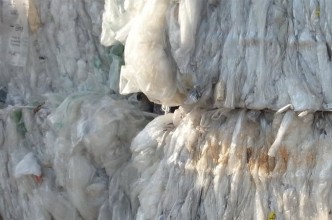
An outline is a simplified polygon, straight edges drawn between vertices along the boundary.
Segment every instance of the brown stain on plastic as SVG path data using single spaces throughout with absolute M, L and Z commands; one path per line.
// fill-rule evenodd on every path
M 28 18 L 28 21 L 31 32 L 33 33 L 37 31 L 41 25 L 41 23 L 39 15 L 37 10 L 36 5 L 34 0 L 29 0 Z
M 287 169 L 287 166 L 289 158 L 289 153 L 286 148 L 285 146 L 281 146 L 278 152 L 279 153 L 278 156 L 278 165 L 276 169 L 273 171 L 276 171 L 280 173 L 285 173 Z
M 259 163 L 259 168 L 260 172 L 270 173 L 269 172 L 269 157 L 267 153 L 267 150 L 262 150 L 259 154 L 258 165 Z

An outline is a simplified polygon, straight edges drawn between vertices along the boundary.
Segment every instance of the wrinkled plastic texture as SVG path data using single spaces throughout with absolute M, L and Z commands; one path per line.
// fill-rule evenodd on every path
M 332 137 L 331 94 L 331 4 L 328 0 L 305 1 L 260 0 L 254 1 L 200 0 L 2 0 L 0 6 L 0 200 L 0 219 L 82 220 L 131 219 L 288 219 L 331 219 L 332 201 L 331 193 L 332 185 Z M 165 115 L 157 115 L 154 111 L 155 104 L 148 100 L 164 105 Z M 173 105 L 181 105 L 174 112 Z
M 121 68 L 120 87 L 120 93 L 125 94 L 141 91 L 149 97 L 153 102 L 160 103 L 171 106 L 181 104 L 181 94 L 177 91 L 176 82 L 176 66 L 174 61 L 171 56 L 171 52 L 167 46 L 167 42 L 165 38 L 166 24 L 165 16 L 166 16 L 169 3 L 168 0 L 154 0 L 150 1 L 147 1 L 138 17 L 137 17 L 133 23 L 127 38 L 125 52 L 125 60 L 126 64 Z
M 235 215 L 240 219 L 267 219 L 269 213 L 274 212 L 278 219 L 329 219 L 332 200 L 330 196 L 331 164 L 328 158 L 332 155 L 329 145 L 331 138 L 330 114 L 323 118 L 314 118 L 312 114 L 302 117 L 296 115 L 291 118 L 287 115 L 295 113 L 289 112 L 276 116 L 272 112 L 240 110 L 235 110 L 222 113 L 217 110 L 207 111 L 195 111 L 191 112 L 185 116 L 177 127 L 165 133 L 162 144 L 156 142 L 150 151 L 157 148 L 159 153 L 149 153 L 142 147 L 140 152 L 134 151 L 133 162 L 138 169 L 140 178 L 137 182 L 135 190 L 141 190 L 138 197 L 140 201 L 139 214 L 144 219 L 176 218 L 181 219 L 233 219 Z M 281 144 L 272 157 L 268 153 L 274 140 L 280 140 Z M 148 169 L 141 169 L 142 165 L 141 161 L 154 161 L 157 154 L 162 159 L 151 164 Z M 147 128 L 161 120 L 159 118 L 149 124 Z M 286 133 L 279 139 L 280 133 L 284 128 Z M 137 144 L 133 141 L 132 148 L 136 149 Z M 147 132 L 143 130 L 136 138 Z
M 41 174 L 41 168 L 37 161 L 36 160 L 35 156 L 31 152 L 24 156 L 24 157 L 16 166 L 15 168 L 14 175 L 17 179 L 18 178 L 25 175 L 31 175 L 40 176 Z
M 97 219 L 101 206 L 108 200 L 110 181 L 120 168 L 126 164 L 130 158 L 130 143 L 133 137 L 146 125 L 147 121 L 141 111 L 127 101 L 106 95 L 88 92 L 75 94 L 68 97 L 47 116 L 41 109 L 34 116 L 33 109 L 16 110 L 12 109 L 3 110 L 1 120 L 3 128 L 0 132 L 5 132 L 1 137 L 1 160 L 2 166 L 1 170 L 2 176 L 1 187 L 2 201 L 0 207 L 1 216 L 5 219 Z M 25 155 L 25 151 L 32 151 Z M 10 113 L 10 117 L 4 116 Z
M 264 1 L 256 1 L 252 4 L 246 1 L 228 1 L 218 0 L 212 1 L 192 0 L 171 1 L 164 0 L 160 1 L 145 1 L 141 11 L 133 10 L 133 21 L 126 32 L 127 36 L 125 58 L 126 64 L 121 71 L 120 92 L 124 94 L 140 91 L 144 92 L 151 100 L 167 105 L 174 104 L 192 104 L 200 101 L 205 102 L 209 97 L 214 97 L 214 107 L 232 108 L 269 109 L 277 110 L 288 104 L 292 104 L 295 110 L 329 110 L 331 106 L 331 42 L 331 31 L 330 5 L 326 0 L 314 1 Z M 104 17 L 107 22 L 120 22 L 121 19 Z M 105 14 L 112 11 L 106 8 Z
M 144 0 L 105 0 L 103 16 L 102 17 L 102 26 L 101 39 L 101 43 L 106 46 L 111 46 L 117 41 L 124 43 L 127 39 L 128 33 L 137 14 L 141 11 L 143 6 L 145 2 Z

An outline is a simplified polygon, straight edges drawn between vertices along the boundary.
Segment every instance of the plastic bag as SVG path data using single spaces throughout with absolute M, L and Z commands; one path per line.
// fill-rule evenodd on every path
M 108 193 L 117 195 L 117 184 L 113 187 L 108 186 L 109 178 L 117 178 L 119 172 L 130 158 L 131 155 L 129 147 L 132 139 L 138 132 L 148 122 L 140 111 L 126 101 L 113 97 L 92 93 L 83 93 L 68 97 L 49 117 L 49 121 L 54 130 L 56 140 L 49 139 L 56 143 L 54 147 L 53 142 L 47 143 L 48 147 L 53 149 L 54 153 L 53 166 L 57 179 L 56 183 L 68 191 L 69 200 L 84 219 L 96 219 L 99 214 L 99 210 L 106 200 Z M 113 205 L 118 205 L 122 201 L 116 201 Z
M 32 152 L 31 152 L 27 154 L 26 154 L 20 162 L 16 165 L 15 170 L 14 176 L 17 178 L 27 175 L 41 176 L 41 168 L 37 161 L 37 160 Z
M 118 1 L 114 0 L 106 0 L 104 6 L 104 11 L 102 21 L 101 43 L 105 46 L 110 46 L 117 41 L 124 43 L 125 42 L 131 27 L 132 23 L 136 16 L 140 11 L 143 6 L 144 1 L 140 0 L 122 0 Z
M 141 91 L 153 102 L 170 106 L 179 105 L 183 99 L 182 95 L 178 92 L 176 84 L 176 67 L 171 55 L 168 50 L 165 37 L 166 23 L 165 17 L 167 12 L 168 5 L 169 5 L 168 1 L 156 1 L 154 0 L 146 2 L 142 11 L 132 25 L 126 42 L 125 53 L 125 66 L 122 66 L 120 80 L 120 94 L 126 94 Z

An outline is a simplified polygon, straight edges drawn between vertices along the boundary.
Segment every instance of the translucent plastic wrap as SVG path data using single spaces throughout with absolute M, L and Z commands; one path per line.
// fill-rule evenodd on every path
M 16 165 L 15 170 L 14 176 L 17 178 L 18 178 L 25 175 L 33 175 L 37 177 L 41 176 L 41 168 L 37 161 L 36 160 L 35 156 L 31 152 L 24 156 L 24 158 Z
M 147 121 L 142 112 L 126 101 L 117 98 L 95 93 L 83 93 L 70 96 L 66 99 L 46 117 L 41 109 L 33 115 L 34 109 L 17 109 L 17 107 L 1 112 L 5 120 L 5 134 L 1 135 L 2 153 L 1 163 L 9 163 L 3 167 L 8 166 L 8 173 L 2 173 L 4 178 L 1 184 L 1 194 L 5 194 L 5 205 L 0 205 L 0 213 L 7 219 L 34 219 L 45 215 L 55 219 L 81 219 L 97 219 L 101 207 L 106 201 L 107 205 L 108 194 L 118 193 L 116 188 L 109 187 L 110 181 L 113 177 L 118 175 L 120 168 L 126 165 L 131 156 L 130 145 L 132 138 L 146 125 Z M 17 213 L 27 217 L 10 217 L 15 209 L 6 203 L 12 204 L 18 208 Z M 38 126 L 38 116 L 42 122 Z M 48 104 L 42 108 L 49 108 Z M 11 156 L 5 160 L 7 154 Z M 47 128 L 46 132 L 42 127 Z
M 165 33 L 166 33 L 166 20 L 165 18 L 169 4 L 169 0 L 153 0 L 147 2 L 138 17 L 136 18 L 130 31 L 126 42 L 125 55 L 125 66 L 122 66 L 120 82 L 120 93 L 125 94 L 141 91 L 148 96 L 151 101 L 171 106 L 180 104 L 182 96 L 178 92 L 176 84 L 176 67 L 167 44 Z
M 118 92 L 119 71 L 123 61 L 123 45 L 119 44 L 106 49 L 100 45 L 101 17 L 104 1 L 41 1 L 37 0 L 23 1 L 5 1 L 1 2 L 0 44 L 2 51 L 0 55 L 0 126 L 0 219 L 97 219 L 109 206 L 108 195 L 113 193 L 109 188 L 110 180 L 131 157 L 130 148 L 131 139 L 144 127 L 147 121 L 140 109 L 145 107 L 138 99 L 132 106 L 124 97 L 109 94 Z M 14 49 L 15 57 L 9 60 L 7 53 Z M 9 43 L 15 43 L 15 48 Z
M 44 220 L 169 219 L 286 219 L 331 219 L 332 201 L 332 147 L 331 84 L 331 42 L 332 6 L 328 0 L 261 0 L 251 1 L 207 0 L 1 0 L 0 9 L 0 220 L 23 220 L 40 219 Z
M 43 1 L 35 0 L 4 0 L 1 5 L 0 43 L 2 52 L 0 56 L 1 60 L 0 87 L 5 89 L 7 94 L 6 99 L 7 103 L 13 105 L 20 105 L 24 104 L 34 106 L 44 102 L 45 98 L 41 96 L 47 93 L 60 93 L 63 97 L 77 90 L 84 90 L 105 91 L 109 90 L 108 74 L 111 63 L 105 50 L 99 43 L 101 25 L 101 13 L 104 1 L 100 0 L 87 3 L 61 0 L 53 1 L 47 0 Z M 0 102 L 2 98 L 0 93 Z
M 315 117 L 311 114 L 298 116 L 291 112 L 276 115 L 272 112 L 264 111 L 242 110 L 225 111 L 215 110 L 202 112 L 197 110 L 189 113 L 181 120 L 179 125 L 165 134 L 161 145 L 156 143 L 152 146 L 150 141 L 139 141 L 149 147 L 150 151 L 138 146 L 137 141 L 132 141 L 133 161 L 138 168 L 141 178 L 138 182 L 141 189 L 138 197 L 140 202 L 137 215 L 142 219 L 176 218 L 181 219 L 233 219 L 235 215 L 239 219 L 267 219 L 272 212 L 278 219 L 329 219 L 332 202 L 331 197 L 331 187 L 328 183 L 331 179 L 331 163 L 326 159 L 331 156 L 332 151 L 326 148 L 326 143 L 331 141 L 330 113 L 320 117 Z M 151 154 L 157 146 L 161 158 L 159 162 L 153 163 L 156 153 Z M 146 129 L 160 123 L 163 118 L 157 118 L 148 125 Z M 275 155 L 269 156 L 275 141 L 279 142 L 279 148 L 273 150 Z M 149 130 L 143 130 L 134 140 L 144 135 Z M 142 161 L 150 167 L 141 169 L 143 163 L 134 161 Z M 153 139 L 158 140 L 160 136 Z
M 124 44 L 126 40 L 133 21 L 142 8 L 145 1 L 141 0 L 105 0 L 103 17 L 102 18 L 102 26 L 101 39 L 101 43 L 106 46 L 110 46 L 117 41 L 123 42 Z
M 145 1 L 140 12 L 132 16 L 127 36 L 125 58 L 126 62 L 121 71 L 120 92 L 124 94 L 140 91 L 144 92 L 152 101 L 167 105 L 205 103 L 209 98 L 214 97 L 214 106 L 229 108 L 270 109 L 277 110 L 291 103 L 296 111 L 309 110 L 330 110 L 330 103 L 331 65 L 331 20 L 329 14 L 330 5 L 325 1 L 264 1 L 256 1 L 252 4 L 245 1 L 207 1 L 196 0 L 164 1 Z M 113 22 L 122 20 L 113 18 Z
M 57 179 L 57 183 L 68 191 L 70 200 L 84 219 L 95 219 L 98 215 L 100 207 L 107 198 L 107 192 L 112 193 L 112 190 L 117 190 L 108 187 L 109 178 L 113 177 L 121 166 L 123 166 L 129 159 L 131 154 L 129 148 L 131 140 L 136 133 L 145 125 L 146 120 L 142 113 L 123 100 L 115 100 L 110 97 L 97 95 L 87 95 L 73 96 L 66 99 L 53 114 L 49 116 L 50 121 L 55 128 L 57 135 L 57 141 L 60 147 L 50 145 L 49 148 L 53 148 L 55 152 L 54 165 L 54 171 L 61 178 Z M 64 164 L 69 164 L 69 166 L 64 166 Z

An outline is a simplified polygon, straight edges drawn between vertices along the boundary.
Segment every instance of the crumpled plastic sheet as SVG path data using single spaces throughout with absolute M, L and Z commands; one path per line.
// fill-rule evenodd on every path
M 257 1 L 189 0 L 170 1 L 164 0 L 93 0 L 2 0 L 1 5 L 0 37 L 0 219 L 68 219 L 72 220 L 89 219 L 285 219 L 330 219 L 332 207 L 331 192 L 332 168 L 330 143 L 332 142 L 331 113 L 317 110 L 330 110 L 331 52 L 331 5 L 327 0 L 307 1 Z M 147 110 L 151 108 L 150 103 L 136 94 L 120 97 L 117 92 L 129 93 L 143 91 L 151 101 L 166 105 L 182 105 L 174 113 L 157 117 Z
M 102 13 L 104 1 L 100 0 L 92 2 L 88 1 L 58 0 L 54 1 L 46 0 L 4 0 L 1 5 L 0 42 L 1 51 L 0 56 L 0 86 L 9 94 L 6 98 L 9 105 L 35 105 L 44 101 L 43 94 L 56 93 L 65 96 L 73 92 L 86 90 L 101 91 L 110 91 L 108 80 L 110 65 L 112 65 L 112 56 L 108 48 L 102 47 L 99 42 L 100 38 Z M 118 74 L 115 70 L 112 74 Z
M 1 134 L 1 176 L 0 193 L 2 197 L 0 205 L 0 213 L 4 219 L 98 219 L 99 210 L 103 203 L 108 202 L 108 195 L 118 191 L 112 188 L 111 181 L 116 176 L 119 169 L 127 163 L 131 156 L 130 145 L 132 138 L 146 125 L 147 120 L 141 111 L 127 101 L 104 95 L 92 93 L 70 95 L 55 109 L 47 114 L 46 106 L 34 114 L 32 109 L 9 109 L 1 111 L 1 132 L 6 132 Z M 39 117 L 40 123 L 36 123 Z M 44 131 L 42 127 L 48 128 Z
M 129 102 L 115 95 L 119 90 L 117 84 L 120 68 L 123 63 L 123 46 L 119 43 L 107 48 L 100 45 L 101 20 L 104 1 L 73 1 L 5 0 L 1 2 L 0 37 L 0 68 L 0 164 L 0 219 L 98 219 L 100 206 L 108 199 L 108 187 L 109 181 L 120 167 L 130 158 L 130 140 L 143 128 L 147 121 L 140 109 L 144 110 L 146 104 L 139 101 L 136 96 L 130 96 Z
M 132 162 L 139 172 L 139 178 L 133 186 L 133 191 L 139 191 L 138 196 L 140 203 L 137 216 L 141 219 L 266 219 L 272 214 L 276 215 L 276 219 L 330 219 L 332 203 L 331 192 L 332 164 L 330 160 L 332 153 L 330 145 L 332 136 L 331 113 L 311 114 L 298 116 L 292 111 L 275 115 L 275 112 L 250 110 L 222 110 L 218 109 L 209 111 L 193 110 L 186 114 L 179 122 L 178 126 L 173 127 L 171 115 L 158 117 L 136 136 L 131 146 L 133 154 Z M 271 147 L 278 139 L 282 139 L 272 155 L 270 155 Z M 163 132 L 156 128 L 164 128 Z M 283 129 L 282 137 L 278 137 Z
M 125 94 L 142 90 L 152 101 L 168 105 L 177 105 L 204 102 L 213 97 L 215 107 L 261 109 L 267 108 L 277 110 L 290 103 L 296 111 L 309 110 L 326 110 L 331 109 L 332 98 L 331 83 L 331 50 L 332 34 L 331 5 L 328 0 L 306 1 L 284 1 L 262 0 L 253 2 L 243 1 L 211 0 L 212 1 L 192 0 L 169 1 L 165 0 L 153 0 L 137 3 L 140 7 L 105 7 L 105 14 L 110 14 L 115 11 L 117 16 L 103 16 L 103 22 L 114 29 L 117 35 L 126 34 L 126 37 L 115 37 L 115 39 L 126 39 L 125 59 L 126 63 L 121 69 L 120 91 Z M 123 21 L 126 25 L 120 30 L 116 29 Z M 115 4 L 115 0 L 108 0 L 106 4 Z M 102 30 L 108 33 L 109 27 Z

